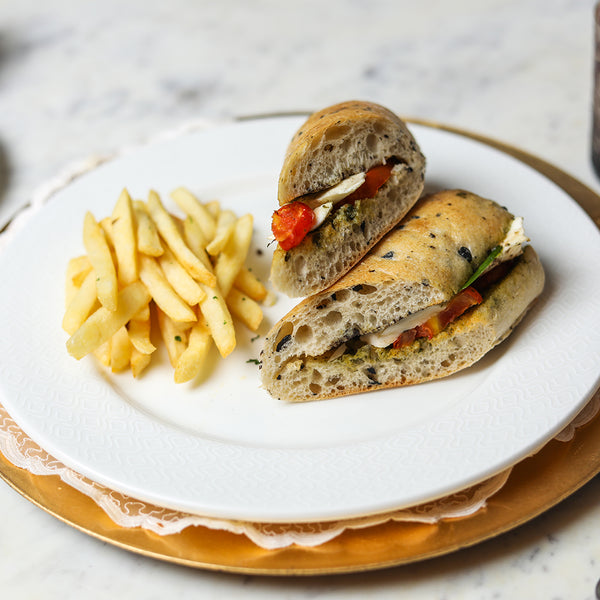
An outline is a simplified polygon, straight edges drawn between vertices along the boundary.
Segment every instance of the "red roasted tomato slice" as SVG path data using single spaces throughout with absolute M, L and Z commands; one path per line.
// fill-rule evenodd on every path
M 298 245 L 310 230 L 314 222 L 314 213 L 310 207 L 299 201 L 295 201 L 284 205 L 272 214 L 272 232 L 282 249 L 286 251 Z

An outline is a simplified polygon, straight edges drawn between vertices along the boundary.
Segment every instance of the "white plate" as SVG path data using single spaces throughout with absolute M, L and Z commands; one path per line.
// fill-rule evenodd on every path
M 95 481 L 148 502 L 208 516 L 257 521 L 311 521 L 348 517 L 403 507 L 445 495 L 494 474 L 538 449 L 578 413 L 598 384 L 600 369 L 600 275 L 596 264 L 600 251 L 600 234 L 573 199 L 534 170 L 497 150 L 459 135 L 421 125 L 410 126 L 428 159 L 428 188 L 459 187 L 496 199 L 524 218 L 527 231 L 547 270 L 547 285 L 542 298 L 511 337 L 472 368 L 447 379 L 418 386 L 292 406 L 272 399 L 259 386 L 257 365 L 247 361 L 258 358 L 261 342 L 243 331 L 236 352 L 225 361 L 214 357 L 214 372 L 206 381 L 180 386 L 173 384 L 171 368 L 162 355 L 137 382 L 128 373 L 113 377 L 87 358 L 77 363 L 65 351 L 66 334 L 61 330 L 64 270 L 68 259 L 82 252 L 81 228 L 84 211 L 91 210 L 99 219 L 109 214 L 123 185 L 136 197 L 145 197 L 150 187 L 160 191 L 167 206 L 175 212 L 167 193 L 184 184 L 206 199 L 219 198 L 224 206 L 255 214 L 255 245 L 251 252 L 253 267 L 266 277 L 272 252 L 266 246 L 271 213 L 276 203 L 276 182 L 285 147 L 302 118 L 284 117 L 232 123 L 148 145 L 103 165 L 57 192 L 14 238 L 0 256 L 2 356 L 0 367 L 0 400 L 19 425 L 53 456 Z M 289 309 L 293 302 L 281 296 L 266 312 L 265 330 Z

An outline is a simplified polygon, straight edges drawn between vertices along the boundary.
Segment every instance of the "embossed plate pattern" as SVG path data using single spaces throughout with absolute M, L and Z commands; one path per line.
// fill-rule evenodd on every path
M 259 341 L 242 334 L 237 352 L 227 361 L 216 361 L 212 377 L 196 385 L 176 387 L 163 358 L 139 381 L 103 373 L 92 360 L 74 361 L 64 351 L 65 334 L 60 330 L 63 273 L 68 258 L 82 252 L 80 235 L 83 213 L 89 209 L 99 218 L 108 215 L 121 188 L 126 184 L 134 196 L 144 196 L 151 186 L 166 197 L 177 185 L 186 185 L 204 197 L 216 197 L 239 212 L 251 209 L 256 219 L 254 267 L 265 275 L 270 257 L 266 245 L 278 171 L 285 146 L 301 119 L 285 117 L 235 123 L 151 145 L 107 163 L 63 189 L 23 228 L 0 256 L 0 272 L 5 283 L 0 303 L 5 356 L 0 368 L 3 404 L 23 429 L 46 450 L 77 471 L 112 488 L 149 502 L 208 516 L 259 521 L 297 521 L 341 518 L 398 508 L 448 494 L 495 473 L 540 448 L 577 413 L 597 386 L 600 354 L 600 316 L 588 299 L 600 293 L 600 275 L 586 256 L 598 256 L 600 237 L 592 222 L 567 194 L 533 169 L 495 149 L 451 132 L 416 124 L 410 126 L 428 159 L 428 188 L 461 187 L 498 200 L 525 218 L 527 231 L 547 270 L 548 283 L 543 296 L 512 337 L 474 368 L 450 378 L 420 386 L 292 407 L 271 399 L 259 387 L 256 367 L 247 360 L 258 357 Z M 292 303 L 282 298 L 266 311 L 267 325 L 283 314 Z

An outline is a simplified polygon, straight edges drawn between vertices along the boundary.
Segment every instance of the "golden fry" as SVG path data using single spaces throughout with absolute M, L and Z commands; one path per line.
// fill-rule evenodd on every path
M 233 288 L 228 295 L 226 299 L 227 305 L 232 314 L 241 320 L 247 327 L 253 331 L 257 330 L 263 318 L 263 313 L 258 303 L 235 288 Z
M 151 190 L 148 200 L 148 208 L 150 215 L 154 221 L 160 234 L 173 253 L 181 263 L 196 280 L 212 287 L 216 284 L 216 277 L 200 260 L 189 248 L 182 237 L 175 222 L 163 206 L 157 193 Z
M 111 338 L 118 329 L 124 325 L 146 304 L 150 301 L 150 294 L 142 282 L 136 282 L 119 291 L 117 301 L 117 308 L 112 311 L 102 306 L 89 316 L 86 320 L 66 342 L 68 352 L 77 359 L 81 359 Z
M 135 217 L 137 226 L 136 230 L 137 236 L 137 249 L 142 253 L 147 255 L 156 257 L 162 255 L 163 251 L 163 246 L 160 239 L 156 225 L 149 215 L 147 209 L 146 204 L 140 200 L 136 200 L 133 204 Z
M 126 327 L 122 325 L 112 337 L 111 342 L 110 367 L 112 372 L 116 373 L 124 370 L 129 367 L 131 354 L 131 345 Z
M 199 224 L 207 240 L 211 240 L 214 236 L 216 227 L 215 220 L 207 208 L 186 188 L 180 187 L 171 193 L 171 197 L 185 214 Z
M 149 321 L 151 317 L 150 306 L 150 304 L 148 304 L 144 306 L 132 317 L 132 320 L 147 321 Z
M 187 245 L 203 264 L 212 274 L 214 268 L 206 251 L 207 241 L 199 225 L 192 219 L 188 217 L 183 222 L 184 237 Z
M 219 215 L 215 232 L 215 234 L 211 241 L 206 247 L 206 251 L 212 256 L 216 256 L 221 252 L 222 252 L 234 231 L 236 220 L 237 218 L 234 212 L 229 210 L 224 210 Z
M 121 286 L 125 286 L 132 283 L 138 279 L 138 271 L 135 228 L 133 209 L 131 198 L 125 188 L 121 193 L 114 208 L 112 215 L 113 237 L 113 243 L 117 261 L 117 273 L 118 281 Z
M 98 298 L 101 304 L 109 310 L 114 311 L 117 309 L 117 297 L 118 291 L 116 270 L 113 261 L 111 251 L 107 242 L 104 232 L 91 213 L 87 212 L 84 219 L 83 237 L 86 250 L 91 264 L 96 274 L 96 286 Z
M 130 363 L 131 367 L 131 371 L 134 378 L 137 378 L 146 367 L 150 364 L 151 360 L 151 354 L 147 354 L 140 352 L 134 347 L 132 347 L 131 352 L 131 358 Z
M 191 306 L 196 305 L 204 298 L 205 294 L 201 287 L 181 265 L 171 251 L 167 248 L 162 256 L 158 258 L 159 264 L 167 280 L 179 296 Z
M 208 288 L 208 286 L 204 286 L 206 297 L 200 304 L 200 309 L 205 317 L 216 345 L 220 353 L 223 358 L 229 355 L 235 347 L 236 341 L 234 323 L 224 298 L 219 288 Z
M 223 250 L 217 258 L 215 266 L 215 274 L 217 278 L 218 286 L 226 297 L 233 285 L 234 281 L 246 259 L 252 236 L 253 220 L 252 215 L 248 214 L 237 219 L 234 231 Z
M 234 281 L 234 286 L 249 297 L 258 302 L 263 301 L 266 297 L 268 292 L 265 286 L 260 281 L 246 266 L 242 266 Z
M 96 294 L 96 276 L 94 271 L 90 270 L 79 289 L 75 293 L 65 312 L 62 323 L 63 329 L 71 335 L 76 331 L 87 318 L 98 306 L 98 302 Z
M 170 285 L 155 258 L 141 255 L 139 274 L 141 280 L 145 285 L 155 303 L 175 321 L 193 321 L 197 318 L 192 310 Z
M 82 284 L 85 278 L 92 268 L 87 255 L 83 255 L 70 259 L 67 266 L 65 282 L 65 309 L 69 305 L 75 294 Z
M 208 202 L 204 203 L 206 209 L 213 218 L 216 224 L 221 210 L 220 206 L 220 202 L 217 200 L 213 200 Z
M 171 365 L 175 368 L 181 355 L 187 347 L 188 339 L 188 332 L 178 325 L 165 313 L 161 310 L 157 308 L 157 318 L 162 338 L 165 344 Z
M 127 329 L 130 341 L 133 347 L 139 352 L 143 354 L 152 354 L 156 349 L 150 338 L 151 327 L 150 318 L 146 319 L 138 319 L 134 317 L 128 323 Z
M 208 327 L 203 317 L 200 314 L 198 321 L 194 324 L 189 333 L 188 342 L 188 346 L 178 358 L 175 368 L 174 379 L 175 383 L 183 383 L 191 380 L 197 376 L 200 372 L 210 348 L 212 338 Z
M 111 359 L 111 338 L 99 346 L 92 352 L 95 357 L 102 365 L 106 367 L 110 367 Z

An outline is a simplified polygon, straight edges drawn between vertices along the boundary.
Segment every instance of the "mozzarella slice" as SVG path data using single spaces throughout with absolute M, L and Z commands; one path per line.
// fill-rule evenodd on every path
M 514 259 L 522 253 L 522 245 L 529 240 L 524 231 L 523 221 L 523 217 L 515 217 L 504 239 L 501 243 L 501 252 L 487 267 L 482 274 L 487 272 L 502 262 L 508 261 Z
M 381 348 L 385 348 L 391 344 L 405 331 L 407 331 L 424 323 L 430 318 L 441 311 L 446 306 L 442 304 L 427 307 L 408 316 L 381 331 L 363 335 L 360 339 L 369 345 Z
M 333 202 L 328 202 L 313 209 L 314 216 L 314 220 L 313 225 L 309 231 L 312 231 L 321 225 L 330 212 L 333 207 Z
M 366 178 L 366 174 L 362 172 L 351 176 L 332 187 L 311 197 L 312 198 L 302 201 L 314 210 L 319 206 L 330 202 L 335 204 L 348 196 L 360 187 L 364 182 Z
M 315 217 L 313 224 L 310 230 L 311 232 L 321 225 L 336 204 L 351 194 L 363 184 L 365 180 L 365 173 L 358 173 L 346 179 L 329 189 L 303 201 L 307 205 L 313 210 Z

